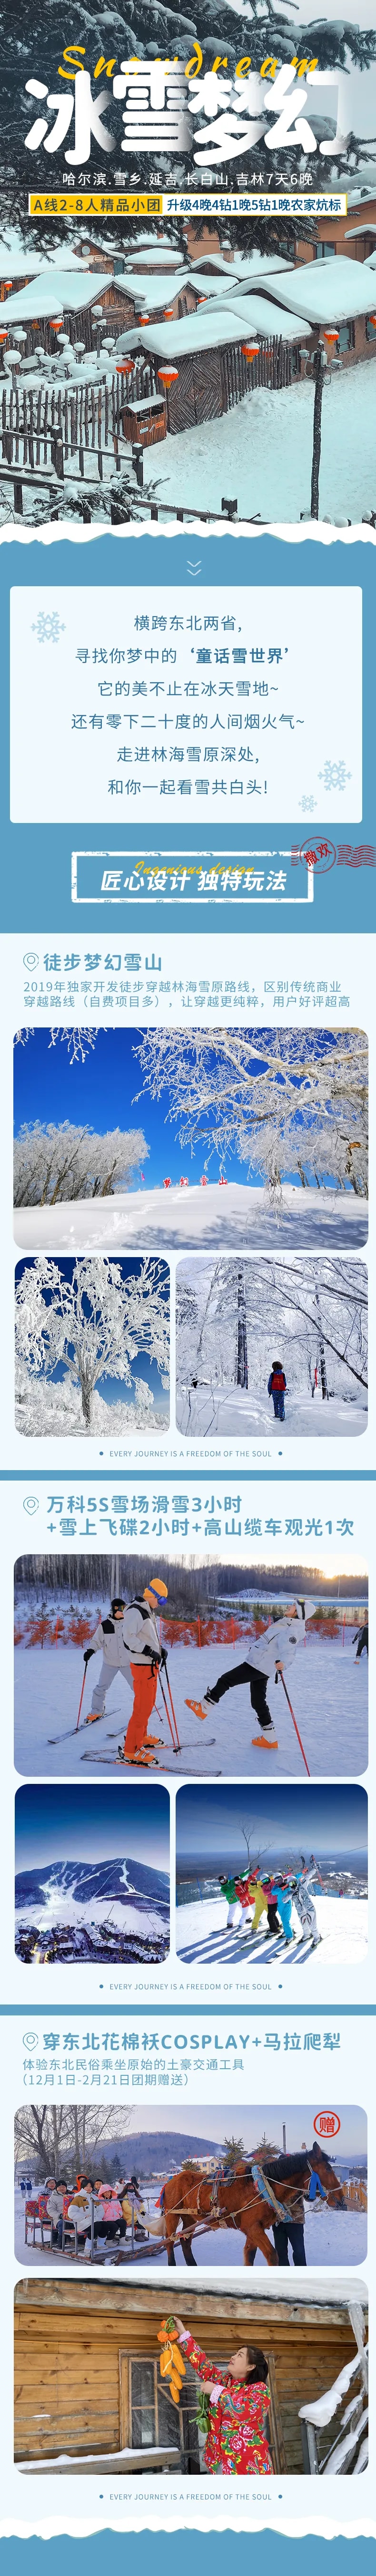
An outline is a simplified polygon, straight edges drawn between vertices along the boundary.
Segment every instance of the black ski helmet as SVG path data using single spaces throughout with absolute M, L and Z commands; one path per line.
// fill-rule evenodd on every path
M 123 1612 L 125 1608 L 125 1604 L 124 1599 L 120 1596 L 114 1596 L 111 1602 L 111 1609 L 113 1614 L 117 1611 Z
M 272 1369 L 278 1371 L 282 1370 L 282 1362 L 278 1359 L 274 1359 L 272 1362 Z

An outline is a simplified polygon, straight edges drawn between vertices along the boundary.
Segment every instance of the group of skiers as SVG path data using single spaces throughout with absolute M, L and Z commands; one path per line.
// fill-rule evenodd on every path
M 314 1949 L 320 1943 L 313 1889 L 319 1875 L 314 1856 L 306 1863 L 302 1854 L 302 1865 L 299 1871 L 269 1873 L 250 1867 L 240 1875 L 220 1875 L 219 1883 L 228 1908 L 226 1923 L 223 1929 L 227 1932 L 236 1928 L 255 1937 L 263 1914 L 268 1915 L 264 1938 L 283 1937 L 290 1946 L 296 1937 L 292 1922 L 292 1903 L 298 1918 L 300 1938 L 309 1939 Z
M 91 1639 L 84 1649 L 84 1668 L 99 1651 L 102 1655 L 101 1667 L 93 1688 L 90 1708 L 86 1722 L 93 1723 L 104 1715 L 109 1690 L 117 1672 L 132 1692 L 132 1709 L 123 1740 L 117 1747 L 120 1761 L 143 1767 L 153 1763 L 155 1748 L 164 1749 L 162 1736 L 148 1731 L 156 1700 L 159 1678 L 164 1698 L 163 1675 L 167 1660 L 159 1631 L 157 1613 L 161 1613 L 167 1599 L 167 1584 L 158 1576 L 152 1575 L 143 1593 L 126 1603 L 121 1595 L 112 1597 L 110 1614 L 101 1618 Z M 253 1640 L 250 1654 L 238 1664 L 233 1662 L 205 1691 L 201 1700 L 187 1698 L 186 1705 L 202 1721 L 228 1692 L 248 1684 L 251 1706 L 259 1728 L 273 1750 L 277 1745 L 275 1725 L 268 1698 L 268 1684 L 282 1682 L 285 1670 L 295 1663 L 297 1648 L 305 1641 L 306 1615 L 304 1598 L 296 1598 L 293 1603 L 271 1619 L 266 1630 Z M 368 1655 L 368 1626 L 362 1626 L 357 1635 L 357 1662 L 365 1648 Z

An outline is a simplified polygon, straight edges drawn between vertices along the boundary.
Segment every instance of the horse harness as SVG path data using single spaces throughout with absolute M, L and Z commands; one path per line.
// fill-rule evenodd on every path
M 293 2194 L 288 2208 L 276 2197 L 269 2177 L 265 2175 L 264 2167 L 252 2161 L 247 2168 L 243 2178 L 244 2185 L 251 2176 L 258 2197 L 267 2202 L 274 2219 L 286 2224 L 293 2224 L 294 2202 L 298 2202 L 302 2196 L 302 2183 Z M 209 2210 L 206 2219 L 202 2216 L 200 2231 L 194 2227 L 193 2232 L 205 2232 L 210 2224 L 216 2221 L 238 2229 L 240 2210 L 221 2213 L 219 2198 L 221 2186 L 227 2182 L 236 2178 L 229 2169 L 219 2166 L 213 2178 Z M 200 2194 L 206 2178 L 203 2174 L 198 2185 L 197 2194 L 197 2211 L 200 2215 Z M 307 2152 L 307 2163 L 311 2176 L 314 2169 L 311 2159 Z M 183 2227 L 181 2231 L 182 2237 L 192 2230 Z

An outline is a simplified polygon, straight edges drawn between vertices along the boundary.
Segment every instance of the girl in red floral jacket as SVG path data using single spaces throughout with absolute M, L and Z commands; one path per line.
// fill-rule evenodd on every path
M 245 2345 L 235 2352 L 229 2361 L 225 2373 L 210 2362 L 180 2319 L 175 2317 L 178 2340 L 198 2377 L 203 2382 L 208 2401 L 204 2463 L 206 2471 L 227 2476 L 269 2476 L 273 2474 L 272 2459 L 266 2435 L 268 2364 L 261 2350 Z

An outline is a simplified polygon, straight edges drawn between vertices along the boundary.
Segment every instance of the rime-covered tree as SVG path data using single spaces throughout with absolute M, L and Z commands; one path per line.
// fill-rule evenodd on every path
M 51 1026 L 49 1032 L 49 1051 L 61 1043 L 67 1047 L 70 1064 L 77 1062 L 84 1063 L 87 1054 L 94 1051 L 97 1037 L 99 1032 L 98 1026 L 74 1028 L 55 1025 Z M 24 1049 L 35 1035 L 35 1026 L 24 1024 L 15 1031 L 14 1046 L 21 1045 Z M 105 1029 L 101 1034 L 107 1034 Z
M 59 1125 L 37 1121 L 32 1124 L 23 1123 L 14 1144 L 14 1204 L 18 1209 L 22 1206 L 54 1206 L 59 1203 L 112 1196 L 116 1192 L 127 1192 L 133 1176 L 150 1152 L 142 1130 L 122 1131 L 118 1129 L 98 1135 L 87 1126 L 77 1127 L 67 1120 Z
M 316 1368 L 322 1397 L 366 1394 L 367 1385 L 367 1273 L 363 1263 L 352 1261 L 246 1260 L 243 1269 L 248 1359 L 248 1389 L 265 1392 L 273 1353 L 280 1354 L 290 1392 L 312 1393 Z M 239 1389 L 238 1356 L 239 1284 L 237 1262 L 224 1259 L 191 1264 L 190 1278 L 195 1294 L 197 1311 L 195 1324 L 186 1302 L 186 1264 L 177 1272 L 177 1384 L 179 1393 L 190 1386 Z
M 166 1121 L 173 1125 L 183 1148 L 200 1149 L 207 1168 L 215 1157 L 221 1164 L 235 1156 L 262 1181 L 277 1214 L 280 1206 L 283 1180 L 297 1172 L 303 1186 L 326 1179 L 342 1190 L 348 1184 L 361 1196 L 367 1195 L 368 1103 L 368 1044 L 365 1032 L 355 1029 L 325 1032 L 303 1029 L 217 1028 L 210 1031 L 146 1030 L 135 1051 L 143 1074 L 143 1090 L 135 1095 L 136 1100 L 167 1096 Z
M 63 1388 L 54 1385 L 54 1411 L 63 1395 L 69 1415 L 69 1394 L 79 1398 L 81 1426 L 89 1433 L 95 1429 L 95 1395 L 100 1384 L 110 1377 L 137 1392 L 134 1364 L 142 1353 L 155 1362 L 164 1387 L 168 1384 L 169 1352 L 169 1302 L 166 1266 L 157 1260 L 145 1258 L 132 1273 L 124 1265 L 105 1256 L 97 1259 L 80 1259 L 63 1267 L 48 1256 L 25 1264 L 16 1285 L 15 1306 L 16 1336 L 16 1365 L 19 1371 L 18 1398 L 28 1428 L 28 1400 L 38 1383 L 51 1386 L 58 1365 L 64 1368 Z

